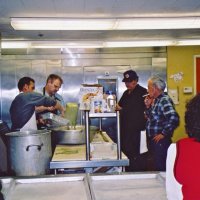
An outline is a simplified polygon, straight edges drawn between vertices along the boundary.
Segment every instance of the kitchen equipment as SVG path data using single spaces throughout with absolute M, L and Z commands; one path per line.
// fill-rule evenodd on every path
M 86 175 L 82 174 L 83 175 L 75 175 L 49 176 L 51 175 L 36 177 L 14 177 L 0 178 L 0 182 L 2 182 L 2 192 L 6 200 L 37 200 L 35 199 L 42 200 L 64 200 L 68 199 L 73 200 L 91 200 L 91 196 L 88 183 L 87 184 L 87 179 Z
M 8 157 L 9 165 L 11 173 L 13 173 L 18 176 L 28 176 L 43 175 L 47 173 L 49 169 L 49 163 L 52 155 L 51 142 L 51 131 L 42 130 L 40 131 L 31 131 L 15 132 L 7 133 L 6 135 L 8 138 Z
M 112 159 L 117 159 L 117 145 L 115 143 L 103 142 L 93 142 L 90 144 L 91 158 L 92 159 L 98 159 L 100 160 L 105 159 L 109 159 L 114 158 Z
M 167 200 L 167 198 L 165 188 L 165 179 L 164 174 L 155 172 L 148 172 L 146 173 L 129 173 L 117 174 L 103 175 L 93 174 L 89 176 L 90 186 L 91 191 L 92 199 L 111 200 L 131 200 L 129 199 L 136 200 Z
M 158 172 L 152 173 L 148 172 L 144 173 L 128 173 L 118 174 L 92 173 L 86 174 L 70 174 L 59 176 L 60 175 L 53 176 L 21 178 L 21 177 L 16 178 L 10 177 L 4 178 L 0 178 L 0 182 L 2 183 L 2 192 L 6 200 L 10 199 L 15 200 L 33 200 L 37 199 L 44 200 L 51 200 L 55 199 L 62 200 L 68 199 L 73 200 L 77 199 L 82 200 L 108 200 L 131 200 L 167 200 L 165 188 L 165 172 L 156 173 Z
M 78 109 L 78 104 L 76 103 L 70 102 L 66 104 L 65 119 L 66 117 L 69 121 L 69 124 L 72 126 L 76 126 L 77 121 Z
M 116 96 L 111 92 L 113 91 L 108 91 L 108 94 L 106 95 L 108 95 L 106 99 L 107 103 L 107 112 L 115 112 L 116 102 Z
M 52 127 L 53 125 L 53 127 L 58 126 L 64 126 L 69 124 L 69 120 L 55 114 L 50 112 L 46 112 L 48 113 L 41 114 L 43 120 L 47 120 L 47 125 Z
M 85 127 L 80 125 L 76 125 L 76 127 L 72 126 L 65 126 L 59 127 L 52 129 L 52 137 L 53 143 L 60 144 L 84 144 L 85 142 Z M 95 126 L 90 126 L 90 141 L 93 139 L 95 132 L 99 129 Z
M 0 120 L 0 136 L 5 145 L 6 145 L 7 141 L 6 143 L 6 138 L 5 134 L 10 132 L 10 130 L 6 122 L 4 122 Z

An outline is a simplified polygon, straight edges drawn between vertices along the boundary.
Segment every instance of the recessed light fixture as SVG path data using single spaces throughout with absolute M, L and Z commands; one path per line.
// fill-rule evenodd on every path
M 148 30 L 155 29 L 187 29 L 200 28 L 200 17 L 158 17 L 160 18 L 152 17 L 149 18 L 145 17 L 136 17 L 134 18 L 96 18 L 98 19 L 92 18 L 81 18 L 83 19 L 77 18 L 11 18 L 11 23 L 12 27 L 16 30 L 145 30 L 150 29 Z
M 2 40 L 2 46 L 1 44 L 2 49 L 26 48 L 49 48 L 47 49 L 56 48 L 107 48 L 128 47 L 151 47 L 156 46 L 154 47 L 161 46 L 179 46 L 196 45 L 200 45 L 200 40 L 190 39 L 192 40 L 184 39 L 186 40 L 183 39 L 179 40 L 148 40 L 128 41 L 20 41 L 6 40 Z

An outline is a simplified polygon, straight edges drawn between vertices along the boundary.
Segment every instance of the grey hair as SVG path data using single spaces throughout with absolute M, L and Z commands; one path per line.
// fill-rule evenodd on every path
M 151 79 L 148 80 L 151 80 L 153 85 L 154 86 L 163 91 L 165 90 L 166 86 L 166 84 L 164 80 L 160 77 L 156 75 L 155 77 L 155 75 L 149 78 Z

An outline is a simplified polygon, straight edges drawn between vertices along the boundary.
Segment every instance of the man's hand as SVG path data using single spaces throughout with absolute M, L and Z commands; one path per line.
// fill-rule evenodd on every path
M 154 136 L 153 140 L 157 143 L 162 139 L 164 138 L 164 135 L 160 133 L 161 134 L 156 134 L 158 135 Z
M 147 109 L 148 108 L 153 104 L 153 98 L 150 98 L 148 95 L 144 100 L 144 103 Z
M 117 111 L 119 111 L 123 108 L 121 107 L 120 107 L 117 103 L 115 109 Z
M 37 113 L 39 113 L 45 111 L 54 111 L 55 109 L 55 107 L 53 106 L 49 107 L 41 106 L 36 106 L 35 109 Z
M 59 110 L 61 114 L 62 117 L 64 117 L 65 108 L 57 101 L 55 107 L 54 108 Z

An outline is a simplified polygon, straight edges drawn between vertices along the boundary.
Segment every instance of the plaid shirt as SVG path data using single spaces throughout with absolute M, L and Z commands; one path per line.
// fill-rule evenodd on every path
M 158 134 L 162 133 L 163 135 L 171 137 L 175 129 L 179 124 L 179 117 L 177 113 L 174 108 L 173 103 L 169 96 L 163 93 L 155 99 L 154 104 L 150 108 L 145 111 L 145 113 L 147 117 L 147 122 L 146 127 L 147 133 L 149 137 L 153 137 Z

